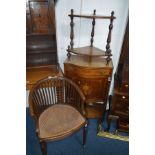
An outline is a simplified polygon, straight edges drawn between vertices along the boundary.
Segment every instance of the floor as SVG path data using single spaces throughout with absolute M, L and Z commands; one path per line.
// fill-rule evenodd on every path
M 47 155 L 128 155 L 129 153 L 129 142 L 126 142 L 102 137 L 96 136 L 97 123 L 97 119 L 90 119 L 89 121 L 87 139 L 86 145 L 85 149 L 83 149 L 82 144 L 82 130 L 62 140 L 47 143 Z M 26 110 L 26 121 L 27 125 L 26 130 L 26 147 L 27 155 L 41 155 L 41 152 L 39 142 L 35 134 L 35 129 L 34 122 L 30 116 L 29 109 L 28 107 Z

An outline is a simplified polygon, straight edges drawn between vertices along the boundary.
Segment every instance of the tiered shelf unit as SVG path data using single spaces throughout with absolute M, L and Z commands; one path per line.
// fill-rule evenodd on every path
M 104 56 L 106 57 L 107 65 L 110 62 L 112 54 L 110 53 L 112 53 L 110 48 L 111 36 L 113 25 L 113 20 L 117 18 L 114 15 L 114 11 L 111 12 L 111 16 L 106 16 L 96 15 L 96 10 L 94 10 L 93 15 L 80 15 L 74 14 L 73 8 L 71 11 L 71 15 L 70 13 L 69 16 L 71 20 L 70 25 L 71 29 L 70 34 L 70 45 L 68 46 L 67 53 L 68 51 L 67 56 L 70 61 L 71 53 L 79 55 L 87 56 L 90 57 L 90 61 L 91 59 L 91 57 L 97 57 Z M 88 46 L 76 48 L 72 47 L 74 46 L 74 40 L 73 42 L 74 36 L 74 18 L 76 17 L 81 18 L 85 18 L 92 19 L 92 29 L 91 33 L 90 46 Z M 108 36 L 107 37 L 107 43 L 105 49 L 106 50 L 102 50 L 98 48 L 93 46 L 95 30 L 95 23 L 96 19 L 103 19 L 110 20 Z

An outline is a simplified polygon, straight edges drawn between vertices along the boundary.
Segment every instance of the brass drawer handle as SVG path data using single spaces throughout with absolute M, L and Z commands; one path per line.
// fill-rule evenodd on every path
M 125 87 L 128 87 L 128 84 L 126 84 Z
M 80 81 L 78 81 L 78 84 L 80 84 Z

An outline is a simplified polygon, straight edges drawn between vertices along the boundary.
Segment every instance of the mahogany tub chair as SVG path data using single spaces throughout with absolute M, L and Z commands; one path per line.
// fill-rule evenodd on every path
M 36 127 L 36 133 L 39 139 L 41 148 L 42 155 L 46 155 L 46 142 L 50 141 L 59 140 L 60 140 L 72 134 L 77 131 L 82 127 L 83 127 L 83 146 L 85 146 L 86 139 L 86 135 L 87 123 L 85 116 L 85 98 L 83 94 L 77 85 L 70 80 L 64 77 L 48 77 L 48 78 L 38 81 L 33 87 L 30 92 L 29 101 L 30 112 L 32 117 L 34 118 Z

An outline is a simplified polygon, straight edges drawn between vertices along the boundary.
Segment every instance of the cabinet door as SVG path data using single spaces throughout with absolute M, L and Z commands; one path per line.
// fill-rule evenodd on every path
M 81 89 L 86 97 L 87 102 L 105 102 L 106 100 L 109 88 L 109 84 L 110 84 L 107 77 L 99 78 L 87 78 L 75 77 L 71 77 L 71 78 Z
M 26 30 L 27 34 L 45 34 L 55 34 L 55 5 L 54 0 L 26 0 Z

